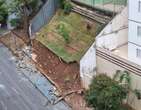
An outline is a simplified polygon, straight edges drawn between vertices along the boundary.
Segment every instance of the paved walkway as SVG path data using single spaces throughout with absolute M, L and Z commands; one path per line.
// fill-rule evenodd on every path
M 56 104 L 57 105 L 53 105 L 50 100 L 44 93 L 45 93 L 48 91 L 44 92 L 40 89 L 38 88 L 37 90 L 37 86 L 33 85 L 32 81 L 29 80 L 24 74 L 20 73 L 22 71 L 17 70 L 17 66 L 16 61 L 8 49 L 1 44 L 0 45 L 0 110 L 70 110 L 70 109 L 66 104 L 65 102 L 61 102 Z M 48 84 L 49 86 L 49 80 L 45 87 L 43 88 L 47 87 Z M 44 81 L 45 83 L 45 79 L 42 77 L 44 79 L 37 82 Z M 37 83 L 38 85 L 40 84 L 38 83 Z M 42 91 L 39 91 L 40 90 Z

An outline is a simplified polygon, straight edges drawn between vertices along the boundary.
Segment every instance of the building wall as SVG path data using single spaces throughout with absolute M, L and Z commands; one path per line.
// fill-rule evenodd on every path
M 141 47 L 131 43 L 128 43 L 128 59 L 133 62 L 139 65 L 141 65 L 141 58 L 139 57 L 137 57 L 137 49 L 140 49 L 141 51 Z
M 97 57 L 97 74 L 105 73 L 106 74 L 111 77 L 113 77 L 113 76 L 117 70 L 125 70 L 125 69 L 110 62 L 98 56 Z M 131 82 L 132 81 L 131 85 L 132 83 L 132 87 L 133 89 L 137 89 L 141 90 L 141 85 L 140 87 L 141 83 L 141 76 L 137 75 L 133 73 L 131 73 L 131 80 L 132 78 Z M 141 100 L 137 100 L 137 98 L 132 94 L 130 94 L 129 102 L 129 106 L 130 105 L 136 110 L 141 110 Z M 134 103 L 131 103 L 132 102 Z
M 122 45 L 128 42 L 128 13 L 127 6 L 123 11 L 114 18 L 103 30 L 96 38 L 96 46 L 105 48 L 109 50 L 111 50 L 117 48 L 117 47 Z
M 129 20 L 129 32 L 128 41 L 139 45 L 141 46 L 141 36 L 137 36 L 138 29 L 137 31 L 138 26 L 140 26 L 141 28 L 141 23 L 134 22 Z
M 140 6 L 139 7 L 139 3 L 141 0 L 129 0 L 129 22 L 128 20 L 129 26 L 129 32 L 128 30 L 129 35 L 128 38 L 129 36 L 128 41 L 128 59 L 133 62 L 137 64 L 141 65 L 141 55 L 140 56 L 139 58 L 138 54 L 140 54 L 141 54 L 141 33 L 141 29 L 140 30 L 139 32 L 138 27 L 140 27 L 141 28 L 141 3 L 140 2 Z M 140 53 L 138 53 L 137 49 L 138 51 L 139 49 Z M 140 33 L 140 35 L 137 34 Z M 139 10 L 140 7 L 140 12 Z
M 128 36 L 127 38 L 128 34 L 127 36 L 128 32 L 128 28 L 126 28 L 119 31 L 120 32 L 115 32 L 110 34 L 104 35 L 100 37 L 97 38 L 96 42 L 98 47 L 107 48 L 105 49 L 111 50 L 115 49 L 120 46 L 127 43 L 128 41 Z
M 83 87 L 88 88 L 88 86 L 91 82 L 91 80 L 96 73 L 96 46 L 100 47 L 104 47 L 110 50 L 113 49 L 114 49 L 119 46 L 128 42 L 127 32 L 128 34 L 127 27 L 126 28 L 128 21 L 126 18 L 128 18 L 127 15 L 127 8 L 125 8 L 122 12 L 113 19 L 112 22 L 110 22 L 96 38 L 96 45 L 94 42 L 93 44 L 88 50 L 85 54 L 81 59 L 80 64 L 80 74 L 82 82 Z M 121 30 L 120 31 L 116 32 L 112 32 L 117 30 Z M 103 35 L 103 34 L 107 34 L 108 35 Z M 123 28 L 122 30 L 119 29 Z M 109 33 L 111 34 L 108 34 Z
M 95 43 L 94 43 L 82 58 L 80 61 L 80 75 L 83 87 L 88 88 L 88 86 L 90 83 L 93 77 L 96 73 L 96 52 Z
M 141 22 L 141 12 L 138 12 L 139 6 L 139 4 L 138 4 L 140 0 L 129 0 L 129 20 L 133 20 L 136 21 Z

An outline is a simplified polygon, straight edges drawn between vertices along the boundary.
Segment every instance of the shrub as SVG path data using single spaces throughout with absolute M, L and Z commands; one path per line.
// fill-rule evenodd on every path
M 64 4 L 64 12 L 65 14 L 69 14 L 71 12 L 72 6 L 70 2 L 69 1 L 65 1 Z
M 63 9 L 65 14 L 69 14 L 71 12 L 72 6 L 70 1 L 68 0 L 60 0 L 60 4 L 62 9 Z
M 10 24 L 12 25 L 10 26 L 17 27 L 19 25 L 20 21 L 20 19 L 16 18 L 15 19 L 11 19 Z
M 60 6 L 63 10 L 64 8 L 64 1 L 66 0 L 60 0 Z
M 66 43 L 69 43 L 69 31 L 66 29 L 64 24 L 59 24 L 58 29 L 59 34 L 63 37 Z
M 6 23 L 7 18 L 8 14 L 8 12 L 7 8 L 5 4 L 5 1 L 4 0 L 0 0 L 0 23 L 3 23 L 1 24 Z
M 125 88 L 118 84 L 118 82 L 112 79 L 104 74 L 100 74 L 102 75 L 99 75 L 95 77 L 94 78 L 91 85 L 90 84 L 90 89 L 87 91 L 86 92 L 85 98 L 89 106 L 93 107 L 97 110 L 120 110 L 122 105 L 122 100 L 126 98 L 127 94 L 127 92 Z
M 133 90 L 131 87 L 131 80 L 130 73 L 127 71 L 123 71 L 117 70 L 116 74 L 114 75 L 113 79 L 109 77 L 104 74 L 101 74 L 95 77 L 94 78 L 90 86 L 89 90 L 86 91 L 85 98 L 88 104 L 89 105 L 97 110 L 128 110 L 126 106 L 123 105 L 133 104 L 132 103 L 134 99 L 132 99 L 130 103 L 128 101 L 129 97 L 129 93 L 133 93 L 139 101 L 140 99 L 141 101 L 141 91 L 137 89 Z M 124 103 L 123 103 L 123 99 L 127 99 L 126 100 L 126 102 L 124 101 Z

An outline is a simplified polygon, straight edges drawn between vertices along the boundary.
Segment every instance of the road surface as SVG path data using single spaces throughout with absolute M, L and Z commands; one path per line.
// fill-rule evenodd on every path
M 13 60 L 12 54 L 10 53 L 8 49 L 1 44 L 0 45 L 0 110 L 69 110 L 66 108 L 61 107 L 61 105 L 51 105 L 46 97 L 43 96 L 40 91 L 33 86 L 31 82 L 26 79 L 25 77 L 18 73 L 15 62 Z

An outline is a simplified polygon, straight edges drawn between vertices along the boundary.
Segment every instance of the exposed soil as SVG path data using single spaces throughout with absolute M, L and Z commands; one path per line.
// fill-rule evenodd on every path
M 23 40 L 12 33 L 11 32 L 7 34 L 3 37 L 0 37 L 0 42 L 1 42 L 13 52 L 13 54 L 16 54 L 16 52 L 19 48 L 20 49 L 26 45 L 24 41 Z
M 38 66 L 40 66 L 44 72 L 44 74 L 48 76 L 51 80 L 57 84 L 57 88 L 58 88 L 61 95 L 63 95 L 70 91 L 73 91 L 82 89 L 80 81 L 79 70 L 79 64 L 75 63 L 72 63 L 68 64 L 64 62 L 54 54 L 48 49 L 40 43 L 38 41 L 34 40 L 33 41 L 33 53 L 36 57 L 35 61 L 37 62 Z M 65 99 L 69 104 L 72 108 L 74 110 L 89 110 L 89 108 L 87 108 L 85 102 L 83 98 L 83 95 L 77 94 L 74 94 L 67 96 Z
M 64 62 L 58 57 L 54 54 L 48 49 L 36 40 L 33 40 L 33 58 L 36 63 L 37 68 L 41 68 L 42 72 L 43 73 L 50 79 L 54 82 L 59 92 L 59 95 L 64 95 L 71 91 L 82 90 L 79 73 L 79 64 L 75 62 L 74 63 L 70 63 L 68 64 Z M 22 47 L 26 45 L 25 42 L 22 41 L 25 40 L 20 37 L 24 36 L 20 31 L 20 33 L 18 37 L 11 33 L 4 37 L 2 37 L 0 38 L 0 42 L 4 43 L 13 53 L 13 54 L 17 55 L 16 53 L 17 49 L 21 49 Z M 86 107 L 86 105 L 85 101 L 83 97 L 83 94 L 79 93 L 79 94 L 74 93 L 70 95 L 66 97 L 65 96 L 65 100 L 72 108 L 72 110 L 90 110 L 90 108 Z
M 68 63 L 76 61 L 79 62 L 81 58 L 90 46 L 95 40 L 95 38 L 97 34 L 103 27 L 104 26 L 99 23 L 98 22 L 89 20 L 83 16 L 82 16 L 79 14 L 73 12 L 69 13 L 71 14 L 65 15 L 63 10 L 58 10 L 48 25 L 46 25 L 40 29 L 40 31 L 34 36 L 36 36 L 36 40 L 40 42 L 53 52 L 58 56 Z M 68 36 L 60 34 L 62 33 L 66 33 L 67 35 Z M 64 28 L 65 29 L 61 28 L 63 29 L 60 28 L 61 24 Z M 66 39 L 67 36 L 68 42 L 64 39 Z

